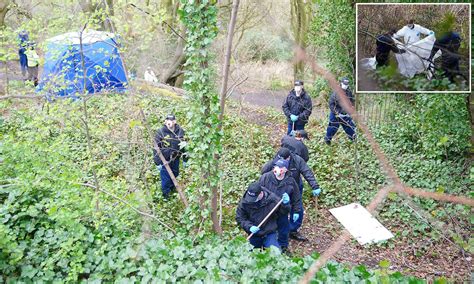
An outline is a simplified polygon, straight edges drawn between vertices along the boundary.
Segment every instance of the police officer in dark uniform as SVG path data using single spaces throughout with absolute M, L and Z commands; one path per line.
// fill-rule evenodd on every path
M 319 196 L 322 190 L 319 186 L 313 173 L 304 160 L 299 156 L 292 153 L 288 148 L 280 148 L 275 157 L 264 165 L 261 171 L 262 174 L 272 171 L 274 165 L 278 160 L 283 159 L 287 160 L 289 163 L 288 171 L 298 184 L 301 195 L 302 197 L 303 189 L 303 182 L 301 176 L 302 175 L 309 184 L 312 189 L 313 196 Z M 296 211 L 292 210 L 290 213 L 290 238 L 300 241 L 308 241 L 298 230 L 301 227 L 304 215 L 304 210 L 301 198 L 301 211 Z
M 261 186 L 276 194 L 278 196 L 283 196 L 285 195 L 289 197 L 291 201 L 291 212 L 298 212 L 302 211 L 301 193 L 300 192 L 297 183 L 288 171 L 289 163 L 286 159 L 279 159 L 273 167 L 273 171 L 265 173 L 260 177 L 259 182 Z M 286 215 L 282 215 L 277 219 L 278 229 L 278 242 L 283 252 L 288 253 L 289 239 L 290 225 L 288 215 L 288 211 Z M 293 216 L 289 218 L 299 218 Z
M 180 158 L 183 157 L 183 166 L 186 166 L 187 158 L 184 147 L 186 143 L 184 140 L 184 131 L 176 122 L 175 115 L 171 114 L 166 117 L 164 126 L 158 130 L 155 139 L 156 143 L 160 149 L 167 163 L 171 169 L 175 177 L 179 176 L 179 166 Z M 158 155 L 157 151 L 153 148 L 154 157 L 154 161 L 160 172 L 162 191 L 164 198 L 168 199 L 171 191 L 175 189 L 174 183 L 171 178 Z
M 459 34 L 451 31 L 446 33 L 441 37 L 436 39 L 430 54 L 429 61 L 431 61 L 436 53 L 441 50 L 442 54 L 441 59 L 442 64 L 442 68 L 446 77 L 448 77 L 451 82 L 454 82 L 454 79 L 457 74 L 460 74 L 459 65 L 459 55 L 458 51 L 462 40 Z
M 330 145 L 331 141 L 333 137 L 337 132 L 340 126 L 342 126 L 348 137 L 352 142 L 356 137 L 356 128 L 354 123 L 352 119 L 345 109 L 341 105 L 338 96 L 334 90 L 330 97 L 329 104 L 330 112 L 329 119 L 329 123 L 327 128 L 326 135 L 324 139 L 326 144 Z M 355 99 L 352 92 L 349 87 L 349 78 L 344 78 L 340 80 L 341 87 L 345 92 L 345 96 L 351 103 L 353 106 L 355 103 Z
M 295 89 L 291 90 L 284 103 L 282 107 L 284 113 L 287 118 L 288 124 L 288 129 L 287 134 L 290 134 L 292 130 L 303 130 L 305 126 L 308 122 L 310 116 L 312 112 L 312 102 L 310 96 L 306 92 L 303 87 L 304 83 L 298 80 L 299 81 L 295 81 L 294 88 Z
M 243 228 L 248 234 L 254 234 L 248 241 L 256 248 L 266 248 L 272 246 L 280 248 L 280 246 L 277 240 L 277 221 L 280 216 L 287 216 L 290 209 L 288 194 L 281 197 L 281 198 L 270 191 L 260 186 L 259 182 L 253 182 L 249 187 L 239 203 L 236 214 L 236 220 L 239 226 Z M 278 208 L 261 227 L 257 227 L 278 203 L 282 198 L 283 201 Z
M 400 54 L 407 52 L 403 49 L 399 49 L 396 45 L 395 40 L 391 37 L 397 32 L 394 30 L 392 30 L 387 33 L 380 35 L 376 37 L 376 55 L 377 67 L 384 66 L 388 65 L 390 51 L 392 51 L 396 53 L 402 53 Z
M 309 152 L 307 147 L 304 143 L 304 139 L 308 139 L 308 135 L 306 131 L 304 130 L 297 130 L 292 134 L 284 136 L 281 140 L 281 147 L 283 147 L 289 149 L 292 153 L 296 154 L 302 158 L 306 162 L 308 162 L 309 158 Z

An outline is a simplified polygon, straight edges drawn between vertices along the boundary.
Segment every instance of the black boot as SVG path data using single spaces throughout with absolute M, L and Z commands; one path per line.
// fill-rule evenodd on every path
M 304 242 L 308 241 L 308 239 L 298 232 L 290 232 L 289 236 L 290 238 L 295 240 Z

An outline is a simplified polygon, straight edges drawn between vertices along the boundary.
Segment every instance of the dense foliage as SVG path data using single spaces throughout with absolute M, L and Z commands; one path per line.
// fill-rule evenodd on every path
M 89 123 L 94 146 L 93 157 L 87 153 L 86 140 L 81 119 L 81 103 L 61 101 L 46 105 L 43 110 L 36 110 L 31 104 L 26 108 L 14 108 L 6 102 L 1 105 L 11 110 L 3 116 L 1 131 L 3 161 L 0 165 L 2 186 L 0 193 L 1 208 L 0 213 L 1 275 L 8 281 L 92 280 L 97 279 L 122 281 L 161 280 L 203 280 L 228 282 L 265 281 L 271 280 L 295 282 L 314 259 L 310 257 L 289 259 L 272 251 L 250 253 L 248 244 L 241 238 L 231 240 L 240 233 L 233 220 L 235 206 L 249 181 L 256 179 L 260 165 L 271 156 L 273 151 L 262 128 L 254 125 L 249 133 L 240 130 L 249 123 L 229 116 L 224 125 L 224 184 L 225 204 L 224 215 L 226 236 L 223 240 L 207 236 L 202 238 L 194 234 L 194 239 L 183 230 L 182 210 L 177 199 L 167 203 L 156 197 L 156 171 L 152 163 L 143 125 L 135 117 L 138 105 L 143 106 L 153 127 L 159 127 L 163 116 L 170 109 L 182 114 L 183 101 L 147 96 L 133 101 L 121 96 L 91 98 L 88 103 L 91 115 Z M 152 222 L 151 230 L 145 235 L 143 225 L 147 222 L 127 206 L 106 194 L 100 194 L 100 211 L 95 211 L 94 189 L 81 185 L 93 182 L 89 162 L 97 169 L 101 188 L 122 198 L 137 208 L 153 207 L 152 213 L 178 231 L 178 235 L 174 237 L 157 223 Z M 408 279 L 397 273 L 392 275 L 386 271 L 369 271 L 362 266 L 350 269 L 335 263 L 331 263 L 316 275 L 320 282 L 365 279 L 376 283 L 382 276 L 391 279 Z M 319 175 L 328 191 L 326 202 L 331 203 L 332 192 L 329 176 Z M 238 161 L 247 165 L 235 173 L 233 165 Z M 331 171 L 317 166 L 320 173 Z M 250 148 L 257 149 L 256 154 L 245 150 Z M 368 161 L 374 168 L 370 171 L 376 171 L 376 163 Z M 187 128 L 188 122 L 182 121 L 183 126 Z M 144 165 L 145 172 L 138 171 Z

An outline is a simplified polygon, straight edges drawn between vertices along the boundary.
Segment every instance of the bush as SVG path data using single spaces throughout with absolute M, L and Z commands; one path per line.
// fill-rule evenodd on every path
M 292 59 L 292 48 L 290 42 L 277 35 L 272 34 L 272 33 L 260 30 L 253 30 L 246 33 L 243 38 L 239 52 L 245 54 L 244 58 L 247 58 L 254 61 L 258 61 L 265 62 L 269 60 L 273 60 L 284 61 Z

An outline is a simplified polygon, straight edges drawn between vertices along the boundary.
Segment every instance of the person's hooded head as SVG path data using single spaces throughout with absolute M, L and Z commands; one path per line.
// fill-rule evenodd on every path
M 416 22 L 412 19 L 410 20 L 409 21 L 407 26 L 411 29 L 415 28 L 414 27 L 414 22 Z
M 289 161 L 284 159 L 279 159 L 275 164 L 273 170 L 273 172 L 275 176 L 278 180 L 282 180 L 285 176 L 285 175 L 288 170 L 289 165 Z
M 252 182 L 247 189 L 247 191 L 244 198 L 246 202 L 250 202 L 249 203 L 253 202 L 257 202 L 263 198 L 264 193 L 259 183 L 260 182 Z
M 389 31 L 388 29 L 387 35 L 391 36 L 392 37 L 397 31 L 394 29 L 390 29 Z
M 303 90 L 304 86 L 304 82 L 300 80 L 296 80 L 294 84 L 294 88 L 296 96 L 300 96 Z
M 349 88 L 349 84 L 350 82 L 348 78 L 347 77 L 343 77 L 340 81 L 341 87 L 343 90 L 347 90 Z
M 291 154 L 290 150 L 284 147 L 282 147 L 282 149 L 281 147 L 277 153 L 278 160 L 279 159 L 283 159 L 289 161 L 291 156 Z
M 176 124 L 176 120 L 175 115 L 171 114 L 168 114 L 165 119 L 165 125 L 166 125 L 168 129 L 173 130 L 174 130 Z
M 309 140 L 308 133 L 304 130 L 296 130 L 295 132 L 294 130 L 294 135 L 295 139 L 302 141 L 302 140 L 307 139 Z

